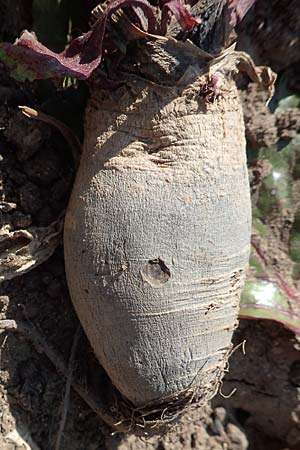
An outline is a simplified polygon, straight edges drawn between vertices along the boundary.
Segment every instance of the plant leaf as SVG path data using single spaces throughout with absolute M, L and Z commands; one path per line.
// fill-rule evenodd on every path
M 253 222 L 252 249 L 249 275 L 242 295 L 240 309 L 240 317 L 250 319 L 267 319 L 277 321 L 293 332 L 300 334 L 300 207 L 299 202 L 300 180 L 300 135 L 296 135 L 294 139 L 283 148 L 262 148 L 258 154 L 258 166 L 254 166 L 255 171 L 259 166 L 264 168 L 262 177 L 253 193 Z
M 87 79 L 101 62 L 103 49 L 103 43 L 107 20 L 111 14 L 120 8 L 131 7 L 140 7 L 147 18 L 149 32 L 155 32 L 156 26 L 156 20 L 151 4 L 146 0 L 114 0 L 106 9 L 94 25 L 92 30 L 73 40 L 68 48 L 60 53 L 56 53 L 50 50 L 42 44 L 38 42 L 34 34 L 27 31 L 23 32 L 20 38 L 15 44 L 5 43 L 0 43 L 0 58 L 9 68 L 16 79 L 23 81 L 27 79 L 31 81 L 35 79 L 58 78 L 70 77 L 80 79 Z
M 79 53 L 68 57 L 65 52 L 58 54 L 50 50 L 38 41 L 32 32 L 24 31 L 17 43 L 13 45 L 8 43 L 0 43 L 0 58 L 11 71 L 13 77 L 20 81 L 53 78 L 59 78 L 70 77 L 80 79 L 87 79 L 100 62 L 102 54 L 97 58 L 88 62 L 81 61 Z M 89 38 L 83 35 L 81 47 L 83 43 L 84 37 Z M 77 42 L 78 48 L 81 46 Z
M 241 301 L 241 305 L 239 313 L 239 318 L 254 319 L 267 319 L 277 321 L 287 328 L 296 333 L 300 334 L 300 301 L 296 304 L 291 303 L 290 299 L 279 290 L 277 283 L 266 280 L 247 280 L 245 285 Z
M 170 15 L 169 13 L 173 14 L 184 32 L 192 30 L 192 28 L 200 23 L 200 20 L 192 16 L 187 9 L 180 0 L 167 0 L 162 3 L 161 29 L 161 34 L 165 35 L 167 31 L 167 28 Z
M 256 0 L 230 0 L 228 6 L 228 8 L 230 12 L 230 26 L 234 28 L 238 23 L 240 23 L 245 16 L 249 10 L 254 4 Z

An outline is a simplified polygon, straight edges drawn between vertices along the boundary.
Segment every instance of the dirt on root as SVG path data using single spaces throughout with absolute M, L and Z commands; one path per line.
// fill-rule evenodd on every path
M 23 116 L 17 106 L 24 104 L 41 108 L 38 89 L 33 85 L 25 87 L 10 79 L 5 69 L 1 66 L 0 77 L 0 122 L 1 126 L 0 145 L 1 190 L 0 209 L 2 253 L 7 249 L 7 233 L 28 230 L 32 227 L 46 227 L 64 210 L 70 193 L 74 172 L 71 154 L 65 142 L 58 132 L 46 124 L 33 121 Z M 1 366 L 0 371 L 0 450 L 20 450 L 26 448 L 46 450 L 55 448 L 61 417 L 66 386 L 66 380 L 48 358 L 43 347 L 33 336 L 11 331 L 0 333 Z M 116 435 L 102 422 L 94 411 L 72 390 L 67 409 L 67 419 L 60 448 L 67 450 L 136 449 L 142 448 L 165 449 L 213 448 L 222 450 L 224 443 L 237 450 L 247 449 L 247 439 L 236 423 L 227 417 L 225 410 L 219 414 L 210 410 L 200 419 L 195 412 L 181 424 L 179 428 L 164 439 L 153 438 L 145 442 L 133 436 Z M 64 359 L 67 365 L 78 321 L 69 297 L 64 270 L 63 250 L 60 245 L 53 256 L 43 264 L 28 273 L 1 284 L 0 320 L 13 320 L 18 324 L 28 325 L 42 335 L 48 346 Z M 106 394 L 105 375 L 99 366 L 86 339 L 83 335 L 78 345 L 75 370 L 89 391 L 91 385 L 97 384 L 102 396 Z
M 134 436 L 111 435 L 111 431 L 76 393 L 72 391 L 61 448 L 66 450 L 135 449 L 222 449 L 227 448 L 235 450 L 272 448 L 276 449 L 293 448 L 300 443 L 299 415 L 300 355 L 296 338 L 279 325 L 265 322 L 252 322 L 242 321 L 235 337 L 236 345 L 246 339 L 246 355 L 240 349 L 231 357 L 230 370 L 222 387 L 222 394 L 228 395 L 234 387 L 238 391 L 230 398 L 217 397 L 214 401 L 214 409 L 208 411 L 201 420 L 194 411 L 173 433 L 162 439 L 154 438 L 144 441 Z M 12 101 L 1 113 L 3 128 L 0 142 L 1 152 L 2 184 L 1 213 L 2 226 L 15 230 L 36 226 L 48 225 L 65 206 L 70 191 L 73 172 L 71 159 L 65 151 L 65 144 L 60 136 L 47 125 L 34 122 L 22 117 Z M 4 450 L 18 450 L 24 447 L 24 439 L 31 448 L 43 450 L 54 449 L 59 426 L 66 383 L 65 379 L 31 338 L 17 333 L 1 333 L 1 370 L 0 375 L 1 429 L 0 448 Z M 0 306 L 2 318 L 32 325 L 42 334 L 47 342 L 67 362 L 69 358 L 78 321 L 69 298 L 65 277 L 63 259 L 63 251 L 60 246 L 49 260 L 29 273 L 4 283 L 1 288 Z M 88 343 L 83 336 L 78 349 L 76 360 L 84 376 L 87 390 L 92 383 L 97 383 L 105 396 L 105 378 L 100 368 L 95 371 L 96 362 Z M 13 83 L 6 92 L 17 88 Z
M 0 91 L 4 105 L 0 111 L 1 129 L 0 143 L 1 155 L 1 213 L 2 248 L 5 244 L 5 232 L 10 231 L 26 230 L 32 227 L 48 226 L 65 208 L 71 188 L 74 173 L 71 156 L 62 137 L 48 125 L 32 121 L 22 115 L 16 105 L 24 103 L 39 107 L 39 100 L 34 88 L 20 92 L 20 86 L 11 80 L 4 70 L 0 74 L 4 91 Z M 0 450 L 21 450 L 25 447 L 43 450 L 54 449 L 60 423 L 66 384 L 66 380 L 45 354 L 43 345 L 37 343 L 34 335 L 13 331 L 5 331 L 0 334 L 1 365 L 0 370 Z M 228 448 L 243 450 L 248 448 L 247 437 L 233 416 L 229 416 L 224 408 L 213 410 L 209 408 L 204 416 L 196 411 L 190 413 L 172 433 L 163 439 L 154 438 L 144 441 L 134 436 L 116 435 L 102 422 L 94 411 L 72 390 L 67 409 L 67 419 L 60 448 L 65 450 L 136 449 L 223 449 L 226 444 Z M 0 320 L 13 320 L 18 324 L 24 324 L 41 334 L 49 347 L 67 363 L 78 324 L 78 320 L 69 297 L 64 270 L 63 249 L 60 245 L 51 258 L 26 274 L 2 283 L 0 301 Z M 78 346 L 74 370 L 89 391 L 92 385 L 97 385 L 101 395 L 106 396 L 106 376 L 96 361 L 87 339 L 83 335 Z

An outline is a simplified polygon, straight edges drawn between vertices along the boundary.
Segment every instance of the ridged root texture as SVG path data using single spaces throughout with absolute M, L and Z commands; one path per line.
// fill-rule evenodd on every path
M 65 227 L 65 253 L 67 277 L 73 303 L 96 355 L 118 391 L 135 406 L 168 404 L 173 399 L 192 398 L 203 403 L 212 396 L 220 382 L 231 344 L 231 337 L 236 324 L 240 293 L 249 255 L 251 214 L 242 113 L 235 84 L 220 76 L 216 95 L 208 100 L 205 93 L 206 75 L 201 75 L 188 87 L 163 87 L 134 78 L 114 92 L 94 91 L 87 110 L 84 150 L 67 213 Z

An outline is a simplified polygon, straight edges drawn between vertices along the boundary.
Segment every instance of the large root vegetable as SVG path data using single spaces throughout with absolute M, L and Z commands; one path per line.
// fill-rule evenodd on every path
M 212 65 L 208 74 L 207 64 L 201 66 L 199 53 L 191 51 L 190 45 L 171 41 L 166 44 L 148 43 L 147 55 L 152 68 L 141 63 L 141 72 L 152 71 L 147 80 L 130 75 L 115 91 L 92 90 L 86 117 L 84 150 L 67 212 L 64 237 L 67 278 L 73 303 L 96 355 L 116 388 L 136 407 L 163 410 L 174 401 L 185 403 L 195 399 L 202 404 L 213 396 L 221 380 L 231 346 L 232 333 L 237 323 L 239 299 L 249 255 L 251 214 L 242 112 L 236 86 L 226 68 L 226 57 L 221 64 Z

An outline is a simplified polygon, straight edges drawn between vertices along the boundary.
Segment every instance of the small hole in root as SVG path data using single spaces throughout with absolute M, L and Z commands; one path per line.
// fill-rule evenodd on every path
M 159 257 L 155 259 L 149 260 L 147 264 L 141 269 L 141 273 L 143 280 L 150 284 L 153 287 L 159 287 L 167 282 L 171 276 L 170 269 L 166 265 Z

